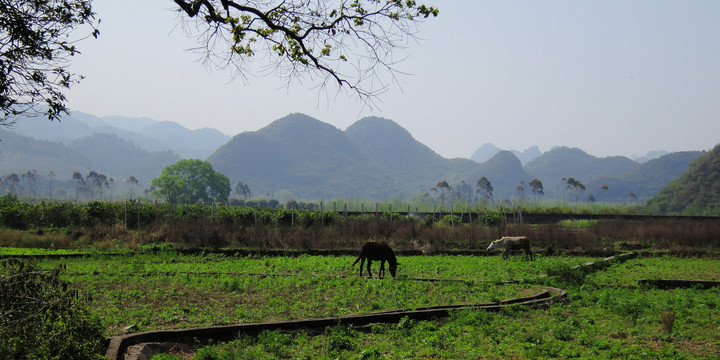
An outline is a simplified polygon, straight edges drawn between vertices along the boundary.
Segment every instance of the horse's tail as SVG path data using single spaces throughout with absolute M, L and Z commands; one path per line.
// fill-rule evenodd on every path
M 361 256 L 358 256 L 354 263 L 350 266 L 353 267 L 361 260 Z

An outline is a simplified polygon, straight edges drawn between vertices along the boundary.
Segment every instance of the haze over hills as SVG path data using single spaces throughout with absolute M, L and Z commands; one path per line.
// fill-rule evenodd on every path
M 133 118 L 117 116 L 100 117 L 80 112 L 73 112 L 72 114 L 63 116 L 60 121 L 51 122 L 44 118 L 38 117 L 23 119 L 13 126 L 12 132 L 37 139 L 56 141 L 65 143 L 95 134 L 113 134 L 130 141 L 149 152 L 171 150 L 184 158 L 195 158 L 204 159 L 231 138 L 217 130 L 207 128 L 195 130 L 191 130 L 173 122 L 161 122 L 147 118 Z
M 135 175 L 145 187 L 167 166 L 186 154 L 192 153 L 211 162 L 214 168 L 228 176 L 233 187 L 238 181 L 248 184 L 255 196 L 287 200 L 352 199 L 369 200 L 410 199 L 418 196 L 433 197 L 438 195 L 435 185 L 446 180 L 460 201 L 473 202 L 477 180 L 484 176 L 492 183 L 494 199 L 516 199 L 521 195 L 517 187 L 524 187 L 529 198 L 528 182 L 536 178 L 542 181 L 546 198 L 562 198 L 565 189 L 561 179 L 573 177 L 587 186 L 582 201 L 591 195 L 598 201 L 628 201 L 628 194 L 633 193 L 633 200 L 642 201 L 659 193 L 660 188 L 681 175 L 702 151 L 669 154 L 642 164 L 621 156 L 598 158 L 576 148 L 558 147 L 541 154 L 536 146 L 521 153 L 499 150 L 493 146 L 481 146 L 495 154 L 481 163 L 470 159 L 446 159 L 415 139 L 409 132 L 391 120 L 375 117 L 362 118 L 343 131 L 304 114 L 290 114 L 257 131 L 240 133 L 231 138 L 211 129 L 190 130 L 171 122 L 160 122 L 145 118 L 99 117 L 81 113 L 74 113 L 60 123 L 20 121 L 13 132 L 0 132 L 0 175 L 34 169 L 42 175 L 52 170 L 62 179 L 68 179 L 73 172 L 99 171 L 120 180 Z M 18 134 L 33 134 L 33 139 Z

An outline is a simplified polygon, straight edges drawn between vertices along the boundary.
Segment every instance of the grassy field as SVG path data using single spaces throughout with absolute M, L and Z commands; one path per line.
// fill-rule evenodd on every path
M 720 280 L 720 262 L 706 258 L 643 257 L 612 265 L 599 271 L 569 270 L 571 266 L 599 259 L 583 257 L 539 256 L 535 262 L 525 261 L 518 255 L 505 262 L 500 257 L 452 256 L 400 256 L 397 279 L 358 278 L 358 267 L 352 268 L 353 256 L 237 257 L 212 254 L 189 256 L 168 251 L 154 254 L 94 255 L 77 258 L 39 260 L 39 266 L 49 269 L 65 263 L 64 277 L 81 292 L 92 296 L 92 305 L 101 317 L 108 336 L 119 335 L 124 327 L 134 325 L 138 331 L 355 314 L 390 309 L 410 309 L 423 306 L 482 303 L 537 293 L 544 285 L 567 289 L 568 300 L 545 310 L 514 308 L 496 313 L 480 311 L 457 311 L 450 318 L 431 321 L 414 321 L 407 319 L 395 324 L 378 324 L 360 328 L 341 326 L 326 329 L 325 334 L 313 335 L 302 332 L 267 332 L 255 337 L 241 336 L 233 342 L 192 350 L 196 359 L 305 358 L 309 359 L 508 358 L 717 358 L 720 347 L 720 287 L 709 290 L 689 289 L 663 290 L 639 287 L 636 280 L 666 278 L 708 280 Z M 159 355 L 155 359 L 178 359 L 180 355 Z M 497 284 L 508 280 L 519 280 L 516 284 Z

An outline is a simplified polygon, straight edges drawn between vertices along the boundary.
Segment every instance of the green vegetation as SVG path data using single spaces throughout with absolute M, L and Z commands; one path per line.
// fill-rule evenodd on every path
M 613 264 L 607 270 L 587 273 L 582 285 L 562 283 L 569 292 L 568 303 L 557 303 L 549 309 L 512 308 L 498 313 L 467 310 L 456 311 L 450 318 L 431 321 L 416 321 L 405 319 L 395 324 L 375 324 L 364 327 L 336 326 L 315 337 L 304 332 L 267 331 L 257 336 L 240 335 L 236 341 L 198 349 L 193 359 L 245 359 L 286 357 L 293 358 L 332 359 L 336 358 L 395 359 L 434 357 L 453 359 L 482 358 L 663 358 L 688 359 L 715 356 L 720 337 L 714 329 L 720 324 L 720 311 L 716 301 L 720 288 L 709 290 L 686 289 L 666 290 L 639 288 L 634 280 L 645 276 L 646 272 L 662 277 L 673 277 L 676 268 L 697 269 L 692 278 L 720 280 L 720 268 L 711 265 L 712 260 L 665 258 L 644 258 Z M 458 258 L 456 264 L 466 261 Z M 414 262 L 415 257 L 404 262 Z
M 653 214 L 672 214 L 720 216 L 720 144 L 711 151 L 701 156 L 690 163 L 689 168 L 680 178 L 673 181 L 661 191 L 659 195 L 649 200 L 642 211 Z
M 302 332 L 267 331 L 257 336 L 240 335 L 236 341 L 196 350 L 195 359 L 296 358 L 414 358 L 418 357 L 467 358 L 566 358 L 570 357 L 593 358 L 635 357 L 646 358 L 692 358 L 712 356 L 720 341 L 720 335 L 715 330 L 720 324 L 720 308 L 716 305 L 720 287 L 709 290 L 687 289 L 661 290 L 636 286 L 639 278 L 677 278 L 720 280 L 720 271 L 714 259 L 651 257 L 611 263 L 604 269 L 576 270 L 576 277 L 560 270 L 598 258 L 540 257 L 532 263 L 516 257 L 504 262 L 500 257 L 450 256 L 401 256 L 398 277 L 394 279 L 366 279 L 357 276 L 357 268 L 349 269 L 354 256 L 238 257 L 212 254 L 187 256 L 171 252 L 160 252 L 155 254 L 116 256 L 97 255 L 63 260 L 48 258 L 37 263 L 41 269 L 52 269 L 61 263 L 68 264 L 61 277 L 82 296 L 93 295 L 91 305 L 104 326 L 106 335 L 119 334 L 125 326 L 135 325 L 136 331 L 342 315 L 423 306 L 488 302 L 536 293 L 543 286 L 560 287 L 568 291 L 568 300 L 546 309 L 511 308 L 497 313 L 465 310 L 454 312 L 450 318 L 427 321 L 404 320 L 394 324 L 374 324 L 364 327 L 333 326 L 317 336 Z M 521 280 L 518 284 L 497 284 L 506 280 Z M 419 281 L 415 278 L 436 278 L 435 282 Z M 163 355 L 158 359 L 173 359 L 172 355 Z
M 172 165 L 166 167 L 159 178 L 153 179 L 151 187 L 154 191 L 155 195 L 161 197 L 171 204 L 190 204 L 223 202 L 227 202 L 231 189 L 228 177 L 214 170 L 209 162 L 195 159 L 183 159 Z
M 103 359 L 104 345 L 103 328 L 97 315 L 89 309 L 90 294 L 80 294 L 60 277 L 65 266 L 60 265 L 47 271 L 42 271 L 32 262 L 9 258 L 0 260 L 0 358 L 7 359 L 75 359 L 80 360 Z

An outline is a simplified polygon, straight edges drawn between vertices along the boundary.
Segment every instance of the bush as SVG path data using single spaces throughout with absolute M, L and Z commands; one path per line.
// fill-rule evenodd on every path
M 98 317 L 87 310 L 86 299 L 81 298 L 76 291 L 68 288 L 68 284 L 60 279 L 61 268 L 48 272 L 42 271 L 32 262 L 11 258 L 0 260 L 0 359 L 104 359 L 104 345 L 103 328 Z

